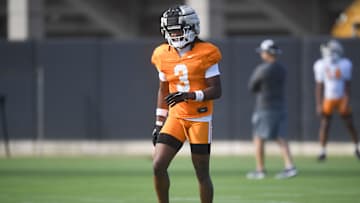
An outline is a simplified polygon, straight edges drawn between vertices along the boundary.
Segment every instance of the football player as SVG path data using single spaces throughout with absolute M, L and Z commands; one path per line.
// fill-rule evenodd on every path
M 161 32 L 167 43 L 162 44 L 153 50 L 152 61 L 158 72 L 159 85 L 156 114 L 156 126 L 153 132 L 153 143 L 155 147 L 153 158 L 154 183 L 159 203 L 169 203 L 169 190 L 170 182 L 167 170 L 171 162 L 186 140 L 190 143 L 191 151 L 191 157 L 199 185 L 200 197 L 202 203 L 210 203 L 213 199 L 213 187 L 209 171 L 210 148 L 212 140 L 212 126 L 213 100 L 221 97 L 221 88 L 219 66 L 218 64 L 221 59 L 221 54 L 218 48 L 212 44 L 207 42 L 201 41 L 198 37 L 200 30 L 198 16 L 192 8 L 186 5 L 179 6 L 170 8 L 164 12 L 161 18 Z
M 319 134 L 321 149 L 320 155 L 318 157 L 318 161 L 324 161 L 326 158 L 326 147 L 331 118 L 334 112 L 337 111 L 341 116 L 350 134 L 355 147 L 355 155 L 360 160 L 360 156 L 358 144 L 358 137 L 357 132 L 353 124 L 352 112 L 349 104 L 350 98 L 350 85 L 352 68 L 352 64 L 350 60 L 343 56 L 344 51 L 342 45 L 336 40 L 331 40 L 320 46 L 322 58 L 316 61 L 314 65 L 314 69 L 316 84 L 315 93 L 316 91 L 316 110 L 321 119 Z

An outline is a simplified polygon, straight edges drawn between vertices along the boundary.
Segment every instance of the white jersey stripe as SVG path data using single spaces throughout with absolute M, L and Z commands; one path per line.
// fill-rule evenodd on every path
M 213 65 L 207 69 L 206 73 L 205 74 L 205 78 L 208 78 L 213 77 L 217 75 L 220 75 L 219 66 L 218 64 L 215 64 Z

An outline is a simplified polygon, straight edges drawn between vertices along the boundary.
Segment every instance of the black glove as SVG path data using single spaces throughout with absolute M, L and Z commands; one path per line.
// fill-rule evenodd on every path
M 176 93 L 172 93 L 165 97 L 165 100 L 167 104 L 171 107 L 175 106 L 178 103 L 182 102 L 187 101 L 188 97 L 188 93 L 184 92 L 174 92 Z
M 156 142 L 157 140 L 162 127 L 163 126 L 156 125 L 153 130 L 152 135 L 152 140 L 154 147 L 156 144 Z

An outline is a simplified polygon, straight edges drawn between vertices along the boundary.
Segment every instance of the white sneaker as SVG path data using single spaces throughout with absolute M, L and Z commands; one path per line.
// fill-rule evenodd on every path
M 248 172 L 246 176 L 247 179 L 260 180 L 265 178 L 266 176 L 266 172 L 264 171 L 250 171 L 252 172 Z
M 296 168 L 294 166 L 293 168 L 287 169 L 285 169 L 277 174 L 275 177 L 277 179 L 285 179 L 293 177 L 297 175 L 298 173 Z

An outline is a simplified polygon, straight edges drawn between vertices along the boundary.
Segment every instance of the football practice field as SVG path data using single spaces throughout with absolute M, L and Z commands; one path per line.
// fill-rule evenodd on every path
M 152 166 L 150 157 L 112 157 L 92 157 L 26 158 L 0 159 L 0 203 L 6 203 L 156 203 L 152 180 Z M 238 156 L 224 157 L 213 156 L 211 164 L 213 168 L 211 172 L 215 189 L 214 203 L 304 203 L 351 203 L 360 202 L 360 162 L 352 156 L 338 157 L 329 157 L 325 163 L 317 163 L 314 157 L 294 157 L 300 174 L 296 178 L 284 180 L 277 180 L 273 178 L 276 172 L 282 168 L 282 163 L 280 157 L 268 157 L 267 162 L 268 177 L 263 180 L 248 180 L 244 177 L 247 171 L 253 169 L 254 161 L 251 157 Z M 172 182 L 170 192 L 171 202 L 186 203 L 199 203 L 198 196 L 197 184 L 189 157 L 177 157 L 169 170 Z

